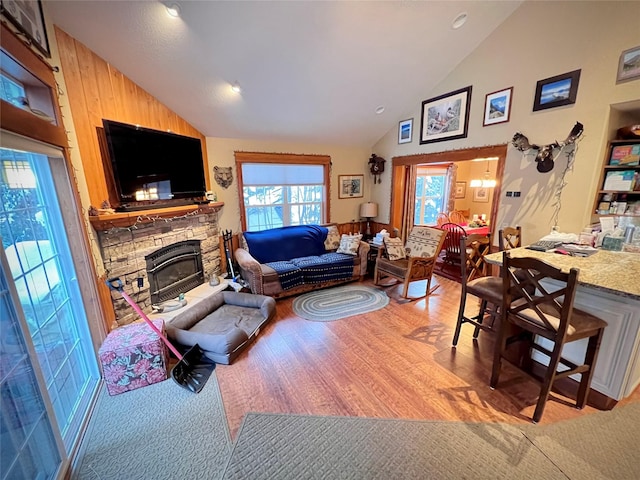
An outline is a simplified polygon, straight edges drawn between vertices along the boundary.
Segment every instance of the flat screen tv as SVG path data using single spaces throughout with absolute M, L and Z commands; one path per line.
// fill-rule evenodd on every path
M 199 138 L 194 138 L 104 119 L 103 124 L 116 188 L 120 204 L 116 209 L 123 210 L 132 210 L 195 203 L 203 199 L 206 189 L 201 142 Z

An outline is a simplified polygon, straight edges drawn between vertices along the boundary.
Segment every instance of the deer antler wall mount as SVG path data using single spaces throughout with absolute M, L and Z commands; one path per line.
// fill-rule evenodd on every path
M 552 143 L 545 145 L 530 144 L 528 138 L 518 131 L 513 137 L 512 143 L 515 148 L 522 152 L 530 150 L 538 151 L 534 160 L 538 163 L 536 167 L 539 172 L 544 173 L 551 171 L 554 166 L 554 162 L 553 153 L 556 149 L 560 149 L 568 145 L 574 144 L 577 139 L 583 134 L 583 125 L 579 122 L 576 123 L 565 140 L 561 142 L 555 141 Z

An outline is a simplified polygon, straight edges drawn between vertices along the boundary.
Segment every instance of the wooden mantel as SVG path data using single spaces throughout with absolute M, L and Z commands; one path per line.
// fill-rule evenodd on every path
M 95 216 L 89 216 L 89 220 L 91 224 L 96 231 L 105 231 L 114 228 L 126 228 L 136 224 L 150 223 L 160 219 L 164 219 L 176 217 L 193 213 L 211 213 L 219 211 L 224 204 L 223 202 L 212 202 L 207 204 L 198 204 L 164 208 L 107 214 L 102 214 Z

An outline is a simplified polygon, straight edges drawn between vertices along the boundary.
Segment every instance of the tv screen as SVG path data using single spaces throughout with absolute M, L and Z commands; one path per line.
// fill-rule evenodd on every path
M 116 187 L 121 209 L 141 207 L 166 206 L 179 203 L 184 204 L 193 203 L 192 199 L 201 199 L 205 194 L 206 188 L 201 143 L 199 139 L 107 120 L 103 120 L 104 128 Z

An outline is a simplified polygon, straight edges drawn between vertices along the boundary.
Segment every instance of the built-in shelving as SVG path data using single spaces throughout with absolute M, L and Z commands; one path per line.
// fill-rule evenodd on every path
M 597 192 L 593 211 L 595 216 L 604 215 L 612 215 L 630 217 L 640 217 L 640 166 L 637 160 L 625 165 L 611 165 L 613 151 L 615 147 L 626 146 L 633 146 L 640 148 L 640 140 L 613 140 L 609 142 L 606 156 L 603 162 L 599 184 L 600 188 Z M 605 189 L 608 174 L 623 171 L 634 171 L 634 177 L 628 189 Z M 624 203 L 624 207 L 620 206 Z

